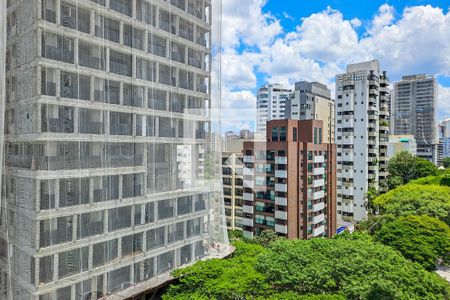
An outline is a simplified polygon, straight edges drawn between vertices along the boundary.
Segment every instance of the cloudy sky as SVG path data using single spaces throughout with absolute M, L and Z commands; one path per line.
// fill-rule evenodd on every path
M 334 90 L 334 75 L 343 72 L 347 64 L 375 58 L 379 59 L 383 70 L 387 70 L 391 81 L 398 81 L 402 75 L 425 73 L 437 76 L 439 83 L 439 99 L 438 118 L 450 117 L 450 1 L 398 0 L 384 1 L 370 0 L 223 0 L 222 37 L 222 81 L 223 89 L 222 108 L 254 108 L 256 103 L 255 90 L 265 82 L 290 84 L 300 80 L 311 80 L 323 82 Z

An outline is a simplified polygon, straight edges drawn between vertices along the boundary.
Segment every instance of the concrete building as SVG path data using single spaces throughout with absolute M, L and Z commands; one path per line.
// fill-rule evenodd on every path
M 443 158 L 448 157 L 450 157 L 450 118 L 446 118 L 448 119 L 443 120 L 440 126 L 440 138 L 442 141 L 442 148 L 443 146 L 442 152 L 442 156 Z
M 251 238 L 258 234 L 265 229 L 275 230 L 278 234 L 291 239 L 305 239 L 321 236 L 333 236 L 336 231 L 336 152 L 335 145 L 323 141 L 323 122 L 319 120 L 272 120 L 267 123 L 267 141 L 252 142 L 244 142 L 244 189 L 243 224 L 244 236 Z
M 338 223 L 343 224 L 356 222 L 367 218 L 367 194 L 370 189 L 386 191 L 387 185 L 386 171 L 389 124 L 386 119 L 389 115 L 388 107 L 389 83 L 385 72 L 380 72 L 379 62 L 376 60 L 348 65 L 346 74 L 336 75 L 336 140 L 338 156 L 337 161 L 337 197 Z
M 291 119 L 302 120 L 314 119 L 317 120 L 322 120 L 324 125 L 323 140 L 329 143 L 334 143 L 335 133 L 335 103 L 333 99 L 331 99 L 331 90 L 326 85 L 316 82 L 303 81 L 295 83 L 295 89 L 289 98 L 286 107 L 286 117 Z
M 0 43 L 6 66 L 6 93 L 1 107 L 5 109 L 5 167 L 2 173 L 2 188 L 0 244 L 0 299 L 96 299 L 106 296 L 110 299 L 145 299 L 145 292 L 169 280 L 170 271 L 205 257 L 221 257 L 229 253 L 226 236 L 222 201 L 218 201 L 219 185 L 204 176 L 204 155 L 213 153 L 208 140 L 211 121 L 208 111 L 210 106 L 211 24 L 212 9 L 210 0 L 76 0 L 4 1 L 0 13 L 7 36 Z
M 286 118 L 286 103 L 289 97 L 292 92 L 292 89 L 283 86 L 279 84 L 267 84 L 259 89 L 257 93 L 257 132 L 264 134 L 266 131 L 266 125 L 267 121 Z
M 394 84 L 393 111 L 394 130 L 393 134 L 398 135 L 414 135 L 417 143 L 417 156 L 427 159 L 435 163 L 437 162 L 437 149 L 436 145 L 438 144 L 436 128 L 436 115 L 437 93 L 438 91 L 436 79 L 434 77 L 423 74 L 418 75 L 404 76 L 401 81 Z
M 405 151 L 415 156 L 417 153 L 417 147 L 416 142 L 413 135 L 389 135 L 388 154 L 389 159 L 401 152 Z
M 242 153 L 228 152 L 223 152 L 222 155 L 223 185 L 224 195 L 225 211 L 227 227 L 230 230 L 242 230 L 242 221 L 243 213 L 242 209 L 243 203 L 243 168 Z

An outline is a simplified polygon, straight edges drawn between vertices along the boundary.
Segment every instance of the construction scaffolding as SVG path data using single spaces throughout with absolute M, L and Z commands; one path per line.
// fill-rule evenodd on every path
M 220 149 L 215 142 L 215 131 L 220 130 L 220 120 L 212 117 L 211 110 L 220 108 L 220 75 L 211 80 L 213 68 L 220 74 L 220 0 L 138 0 L 0 0 L 0 71 L 1 125 L 0 149 L 2 156 L 0 235 L 0 299 L 99 299 L 104 297 L 119 299 L 144 297 L 145 292 L 169 279 L 171 271 L 205 258 L 227 256 L 230 251 L 226 231 L 220 173 Z

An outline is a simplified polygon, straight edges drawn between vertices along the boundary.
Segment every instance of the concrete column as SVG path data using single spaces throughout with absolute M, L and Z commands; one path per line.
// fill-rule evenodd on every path
M 79 61 L 79 39 L 76 38 L 74 41 L 74 64 L 77 65 L 78 65 Z
M 77 238 L 78 224 L 78 220 L 77 215 L 74 215 L 73 217 L 72 236 L 72 240 L 76 240 Z
M 103 211 L 104 217 L 104 232 L 108 232 L 108 220 L 109 216 L 108 215 L 108 210 L 104 210 L 106 211 Z
M 122 257 L 122 238 L 118 238 L 118 256 L 119 258 Z
M 53 255 L 53 281 L 56 282 L 58 281 L 58 272 L 59 258 L 57 254 Z
M 120 36 L 119 37 L 119 43 L 123 45 L 123 41 L 124 25 L 123 21 L 120 21 L 119 32 Z
M 110 71 L 110 48 L 106 48 L 106 63 L 105 61 L 106 67 L 106 73 L 109 73 Z
M 79 109 L 81 108 L 75 108 L 74 111 L 74 132 L 75 134 L 79 133 Z M 92 91 L 91 92 L 92 94 Z
M 123 105 L 123 97 L 124 85 L 123 81 L 120 81 L 120 105 Z
M 56 23 L 57 25 L 61 25 L 60 18 L 61 20 L 61 4 L 60 0 L 56 0 Z
M 60 197 L 59 188 L 59 183 L 60 179 L 54 179 L 54 182 L 53 180 L 49 181 L 49 185 L 50 184 L 54 183 L 55 195 L 55 208 L 59 208 Z
M 144 46 L 144 51 L 148 53 L 149 53 L 151 49 L 148 46 L 149 37 L 148 39 L 149 31 L 147 30 L 145 30 L 144 37 L 144 42 L 143 40 Z
M 119 195 L 119 199 L 122 200 L 123 192 L 123 175 L 119 175 L 119 184 L 118 189 Z
M 56 97 L 61 97 L 61 71 L 59 70 L 57 70 L 55 71 L 57 79 L 56 80 Z

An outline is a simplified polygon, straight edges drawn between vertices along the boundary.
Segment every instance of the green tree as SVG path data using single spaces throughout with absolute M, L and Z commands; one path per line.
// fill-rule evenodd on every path
M 393 249 L 387 246 L 371 241 L 370 237 L 348 235 L 334 239 L 288 240 L 279 240 L 269 245 L 268 250 L 259 256 L 256 268 L 260 273 L 264 274 L 275 290 L 282 292 L 287 291 L 303 294 L 325 294 L 342 293 L 347 299 L 447 299 L 450 295 L 450 287 L 446 281 L 434 273 L 428 272 L 419 265 L 406 259 Z
M 437 218 L 450 225 L 450 187 L 430 184 L 431 185 L 422 185 L 411 183 L 397 188 L 386 193 L 378 197 L 374 200 L 374 205 L 378 207 L 379 212 L 384 215 L 390 215 L 394 217 L 413 215 L 426 215 Z
M 446 168 L 450 168 L 450 157 L 445 157 L 443 160 L 443 166 Z
M 405 257 L 420 264 L 429 270 L 435 270 L 438 259 L 443 259 L 448 262 L 450 250 L 450 229 L 448 225 L 438 219 L 427 216 L 406 216 L 385 224 L 381 228 L 375 235 L 375 239 L 398 250 Z
M 393 179 L 389 180 L 390 188 L 397 187 L 393 184 L 398 184 L 401 178 L 401 183 L 405 184 L 411 181 L 411 180 L 423 177 L 437 175 L 438 171 L 438 168 L 428 160 L 414 156 L 408 152 L 404 151 L 397 154 L 389 160 L 388 166 L 388 170 L 390 175 Z
M 173 276 L 179 280 L 179 283 L 170 285 L 167 292 L 163 297 L 164 300 L 171 299 L 239 299 L 253 297 L 264 297 L 270 294 L 270 286 L 266 281 L 264 275 L 256 271 L 254 267 L 256 262 L 257 256 L 265 250 L 262 246 L 252 243 L 246 243 L 242 241 L 238 241 L 234 243 L 236 250 L 232 257 L 228 259 L 213 259 L 205 261 L 200 261 L 192 266 L 174 271 Z
M 254 241 L 264 247 L 266 247 L 271 243 L 281 238 L 275 231 L 271 230 L 263 230 L 259 235 L 254 238 Z

